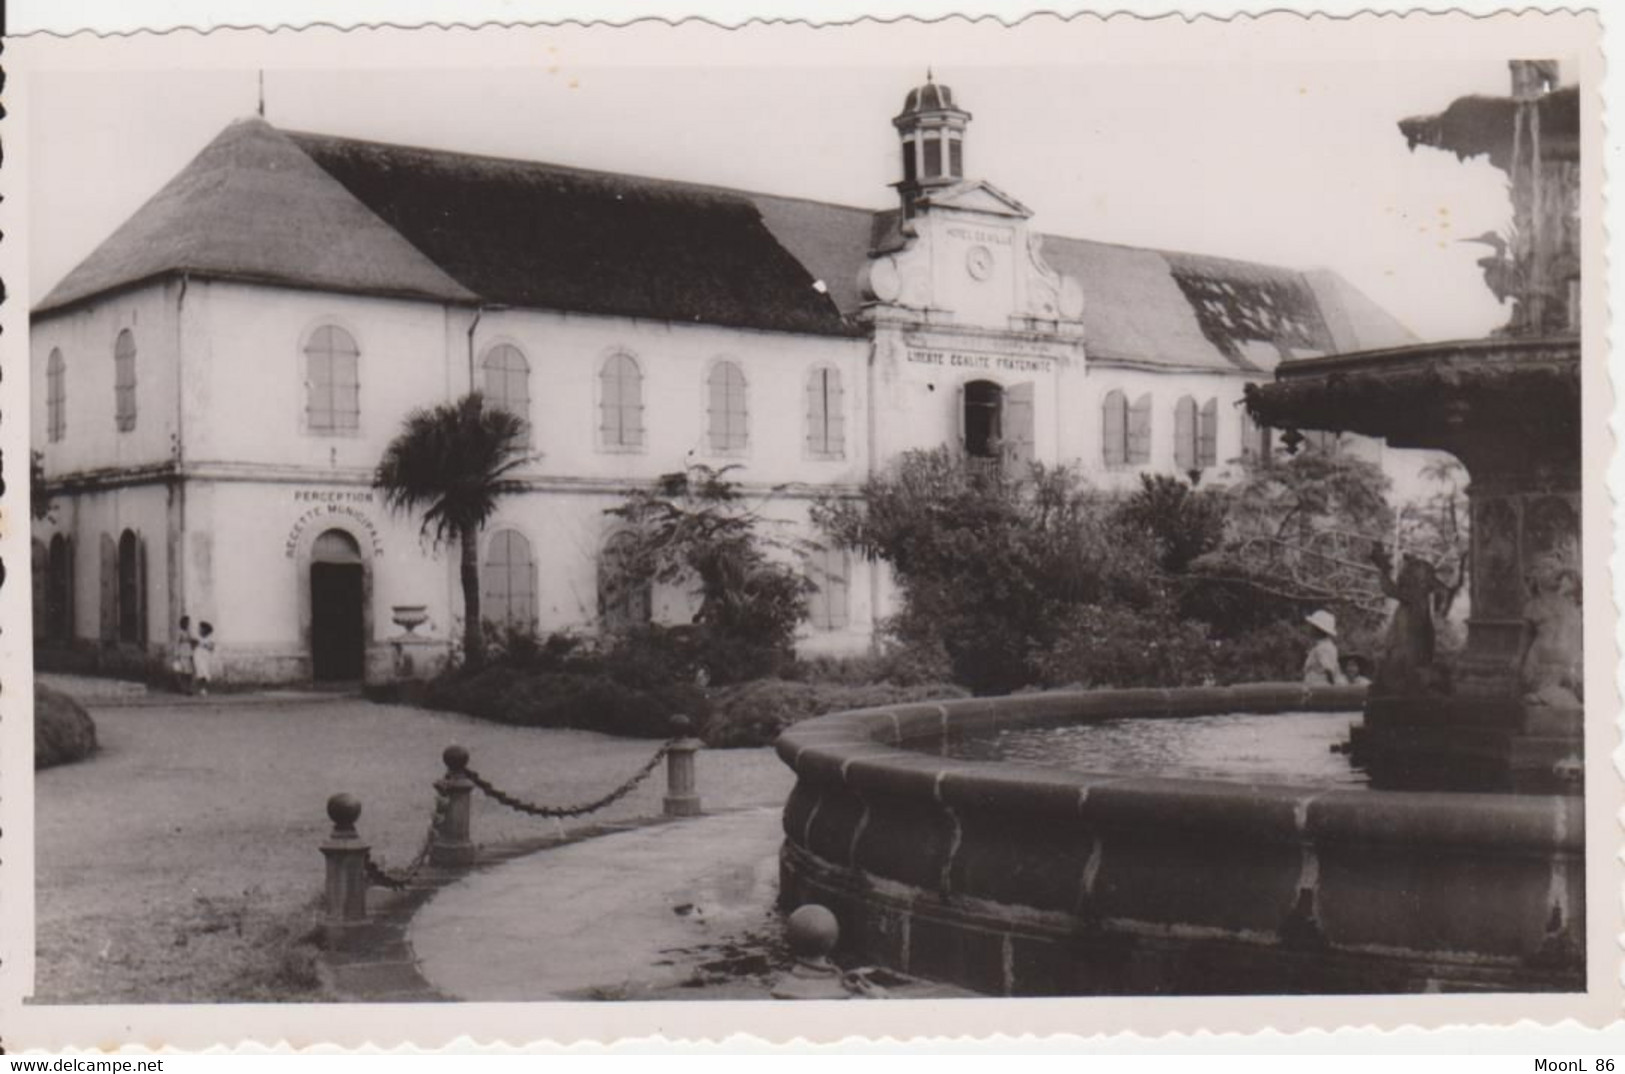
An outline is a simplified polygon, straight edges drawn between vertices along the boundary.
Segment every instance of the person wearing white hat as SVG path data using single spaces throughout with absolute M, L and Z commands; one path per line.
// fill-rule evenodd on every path
M 1306 657 L 1303 676 L 1305 683 L 1311 685 L 1345 685 L 1347 680 L 1342 670 L 1335 641 L 1337 626 L 1335 616 L 1329 611 L 1319 609 L 1306 617 L 1306 621 L 1315 633 L 1315 639 Z

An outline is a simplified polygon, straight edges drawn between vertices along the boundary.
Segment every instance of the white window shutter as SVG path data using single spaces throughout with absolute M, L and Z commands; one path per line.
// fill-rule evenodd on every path
M 1217 465 L 1217 429 L 1218 425 L 1217 398 L 1210 398 L 1202 407 L 1199 427 L 1200 433 L 1198 445 L 1198 466 L 1203 469 Z
M 1148 392 L 1142 394 L 1133 404 L 1128 416 L 1127 451 L 1127 462 L 1131 465 L 1146 465 L 1150 460 L 1152 426 L 1152 395 Z
M 1106 395 L 1102 407 L 1103 453 L 1104 464 L 1109 467 L 1123 466 L 1129 461 L 1125 448 L 1127 442 L 1126 417 L 1126 399 L 1121 392 L 1114 390 Z
M 1175 464 L 1180 471 L 1185 472 L 1196 468 L 1196 423 L 1197 415 L 1194 400 L 1187 396 L 1180 399 L 1176 405 L 1175 420 Z
M 1002 434 L 1006 458 L 1012 463 L 1020 465 L 1031 463 L 1035 456 L 1035 391 L 1033 382 L 1025 382 L 1008 387 L 1003 394 Z
M 827 390 L 826 399 L 828 440 L 827 451 L 834 456 L 844 456 L 845 417 L 844 404 L 844 392 L 839 371 L 833 368 L 825 369 Z
M 960 383 L 956 388 L 955 405 L 955 416 L 957 432 L 957 441 L 960 452 L 964 453 L 967 448 L 966 409 L 966 393 L 964 383 Z

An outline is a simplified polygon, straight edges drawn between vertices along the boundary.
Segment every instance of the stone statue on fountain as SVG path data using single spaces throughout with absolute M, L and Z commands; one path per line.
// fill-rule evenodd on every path
M 1433 564 L 1417 556 L 1404 555 L 1396 575 L 1387 549 L 1378 543 L 1369 557 L 1377 569 L 1382 593 L 1397 602 L 1373 687 L 1375 694 L 1450 693 L 1449 667 L 1436 662 L 1436 620 L 1446 617 L 1465 579 L 1465 557 L 1458 563 L 1453 581 L 1447 583 Z
M 1532 594 L 1523 607 L 1525 629 L 1518 663 L 1525 704 L 1558 708 L 1583 708 L 1583 637 L 1580 581 L 1576 571 L 1552 556 L 1536 565 L 1531 581 Z

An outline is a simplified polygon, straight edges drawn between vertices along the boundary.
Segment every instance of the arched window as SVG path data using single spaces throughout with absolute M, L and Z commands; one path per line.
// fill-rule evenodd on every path
M 818 458 L 837 459 L 844 457 L 844 435 L 845 425 L 844 398 L 839 371 L 831 366 L 821 366 L 812 370 L 807 383 L 807 442 L 809 453 Z
M 648 579 L 629 575 L 628 551 L 632 536 L 622 531 L 610 537 L 601 553 L 598 580 L 598 596 L 600 625 L 606 632 L 617 632 L 649 624 L 652 619 L 652 585 Z
M 146 640 L 146 544 L 131 530 L 126 529 L 121 535 L 117 546 L 116 587 L 117 629 L 119 642 L 129 644 L 144 644 Z
M 126 329 L 121 331 L 116 338 L 114 355 L 115 365 L 115 410 L 117 431 L 132 431 L 136 426 L 137 413 L 136 398 L 136 343 L 130 330 Z
M 831 549 L 818 549 L 809 554 L 809 578 L 817 588 L 808 596 L 808 620 L 814 629 L 826 631 L 844 629 L 849 625 L 850 559 L 845 550 Z
M 54 347 L 49 354 L 46 371 L 47 391 L 46 396 L 48 441 L 54 443 L 63 439 L 66 428 L 66 404 L 65 363 L 60 349 Z
M 33 611 L 32 620 L 35 639 L 43 640 L 50 637 L 49 590 L 49 552 L 44 542 L 36 539 L 31 542 L 31 590 Z
M 515 346 L 506 343 L 496 345 L 487 350 L 483 360 L 483 393 L 486 401 L 491 407 L 504 410 L 525 422 L 528 431 L 530 414 L 529 365 L 522 352 Z
M 600 442 L 605 447 L 623 449 L 640 448 L 644 442 L 642 385 L 641 371 L 634 357 L 618 352 L 606 359 L 600 371 Z
M 71 540 L 58 533 L 51 540 L 48 553 L 47 584 L 48 629 L 50 637 L 57 640 L 71 640 L 73 633 L 73 611 L 74 607 L 72 549 Z
M 353 337 L 343 329 L 333 325 L 323 325 L 312 332 L 305 346 L 307 403 L 306 428 L 313 433 L 331 436 L 359 431 L 359 349 Z
M 748 424 L 745 376 L 735 362 L 721 361 L 713 365 L 708 378 L 708 421 L 710 449 L 714 452 L 727 453 L 743 451 L 747 446 Z
M 489 542 L 483 571 L 482 598 L 482 618 L 501 627 L 523 630 L 533 628 L 537 620 L 536 571 L 529 541 L 516 530 L 506 529 L 495 532 Z
M 961 429 L 962 441 L 966 454 L 973 458 L 995 458 L 1002 438 L 1003 388 L 993 381 L 977 380 L 964 384 L 961 389 Z

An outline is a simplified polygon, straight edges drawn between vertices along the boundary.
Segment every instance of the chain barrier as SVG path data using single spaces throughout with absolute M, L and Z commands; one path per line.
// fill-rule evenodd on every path
M 368 882 L 374 886 L 397 891 L 407 889 L 429 858 L 445 817 L 449 800 L 444 794 L 436 794 L 433 812 L 428 829 L 420 849 L 404 870 L 393 874 L 389 873 L 368 853 L 363 862 Z
M 540 805 L 532 803 L 502 791 L 472 769 L 464 768 L 461 773 L 485 794 L 501 804 L 522 813 L 534 816 L 562 819 L 579 817 L 602 809 L 620 800 L 647 779 L 680 739 L 673 738 L 662 745 L 652 757 L 629 779 L 607 794 L 593 801 L 565 807 Z

